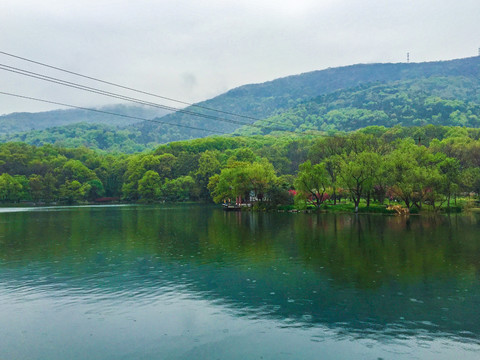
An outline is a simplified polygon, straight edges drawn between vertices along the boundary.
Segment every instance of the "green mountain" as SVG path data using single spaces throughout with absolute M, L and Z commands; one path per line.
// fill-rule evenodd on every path
M 319 130 L 324 131 L 352 131 L 369 126 L 379 126 L 392 127 L 396 125 L 407 126 L 420 126 L 430 124 L 448 126 L 463 126 L 475 128 L 480 127 L 480 79 L 470 78 L 462 76 L 438 77 L 432 77 L 384 83 L 367 84 L 319 96 L 314 99 L 297 105 L 281 113 L 255 123 L 258 127 L 244 127 L 238 132 L 244 135 L 253 134 L 266 134 L 272 132 L 271 127 L 287 129 L 293 131 Z
M 410 80 L 417 80 L 435 77 L 443 77 L 448 84 L 450 78 L 454 78 L 455 83 L 464 79 L 466 87 L 468 82 L 478 83 L 480 76 L 480 56 L 462 59 L 436 62 L 412 63 L 362 64 L 310 72 L 258 84 L 247 85 L 236 88 L 214 98 L 189 107 L 185 110 L 223 119 L 226 121 L 221 121 L 210 118 L 197 117 L 184 113 L 179 112 L 165 116 L 160 120 L 172 123 L 176 123 L 213 130 L 225 132 L 231 132 L 239 128 L 242 123 L 251 123 L 283 112 L 318 96 L 333 93 L 338 94 L 338 90 L 344 90 L 366 85 L 381 84 Z M 195 130 L 191 130 L 156 124 L 143 122 L 133 125 L 136 129 L 140 130 L 145 138 L 152 142 L 162 142 L 208 136 L 208 132 Z M 206 110 L 207 107 L 230 113 L 241 114 L 246 117 L 236 117 L 223 113 L 218 113 Z M 468 88 L 464 88 L 464 92 L 469 93 Z M 441 94 L 441 88 L 435 90 Z
M 264 134 L 279 130 L 300 131 L 310 130 L 333 131 L 350 131 L 371 125 L 390 126 L 401 125 L 408 126 L 429 124 L 480 127 L 480 56 L 448 61 L 417 63 L 362 64 L 310 72 L 278 79 L 260 84 L 245 85 L 172 114 L 159 113 L 158 109 L 125 105 L 117 105 L 99 109 L 105 112 L 122 113 L 128 116 L 156 120 L 143 121 L 83 110 L 58 110 L 40 113 L 18 113 L 0 116 L 0 142 L 21 141 L 38 145 L 49 143 L 72 147 L 82 145 L 103 150 L 132 152 L 150 148 L 154 145 L 174 141 L 205 137 L 215 133 Z M 244 125 L 254 123 L 254 127 Z
M 152 119 L 166 114 L 168 112 L 156 108 L 134 105 L 119 104 L 117 105 L 111 105 L 97 108 L 98 112 L 78 109 L 54 110 L 45 112 L 31 113 L 13 113 L 0 116 L 0 134 L 9 134 L 34 130 L 38 130 L 78 123 L 105 124 L 116 126 L 125 126 L 140 122 L 144 119 Z M 119 117 L 108 113 L 122 114 L 127 116 L 140 118 L 134 119 L 126 117 Z

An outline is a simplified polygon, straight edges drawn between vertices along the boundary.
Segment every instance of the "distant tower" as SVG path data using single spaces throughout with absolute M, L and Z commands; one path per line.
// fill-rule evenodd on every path
M 410 59 L 410 54 L 411 53 L 407 52 L 407 63 L 409 63 Z M 480 49 L 479 50 L 480 52 Z

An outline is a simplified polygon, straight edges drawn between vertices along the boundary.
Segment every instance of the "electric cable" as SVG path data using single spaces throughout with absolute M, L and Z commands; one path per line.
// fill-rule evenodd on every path
M 243 118 L 255 121 L 261 121 L 267 119 L 261 119 L 246 115 L 238 114 L 205 106 L 176 99 L 140 90 L 127 86 L 122 85 L 112 82 L 100 79 L 96 77 L 84 75 L 79 73 L 55 66 L 23 57 L 2 51 L 0 51 L 0 54 L 45 67 L 66 73 L 112 86 L 135 92 L 143 94 L 174 102 L 181 104 L 198 108 L 205 110 L 216 112 L 224 114 Z
M 195 116 L 217 121 L 226 122 L 243 126 L 249 126 L 263 129 L 267 129 L 277 131 L 288 131 L 290 130 L 268 126 L 264 126 L 253 123 L 246 123 L 236 120 L 222 118 L 212 115 L 204 114 L 168 106 L 122 95 L 83 85 L 76 83 L 45 75 L 29 71 L 15 67 L 3 64 L 0 64 L 0 69 L 6 71 L 37 79 L 46 81 L 65 86 L 81 90 L 106 96 L 122 100 L 125 100 L 143 105 L 150 106 L 174 112 L 178 112 L 193 116 Z
M 191 129 L 195 130 L 199 130 L 212 133 L 216 133 L 220 134 L 229 135 L 230 133 L 225 132 L 218 130 L 214 130 L 201 128 L 187 125 L 171 123 L 159 120 L 145 118 L 127 115 L 96 109 L 73 105 L 60 102 L 53 101 L 27 96 L 6 92 L 0 91 L 0 94 L 19 98 L 37 101 L 40 102 L 57 105 L 67 107 L 83 110 L 116 116 L 143 121 L 147 121 L 162 124 L 179 127 Z

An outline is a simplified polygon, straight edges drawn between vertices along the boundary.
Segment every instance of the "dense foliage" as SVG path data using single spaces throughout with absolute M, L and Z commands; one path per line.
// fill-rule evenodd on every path
M 299 132 L 308 130 L 335 131 L 352 131 L 369 126 L 381 126 L 392 127 L 396 125 L 407 126 L 419 126 L 428 124 L 450 126 L 480 127 L 480 79 L 473 79 L 462 77 L 431 77 L 384 84 L 369 84 L 324 95 L 298 105 L 293 108 L 255 124 L 264 128 L 254 127 L 247 127 L 239 133 L 246 134 L 270 133 L 273 126 Z
M 81 123 L 98 124 L 106 124 L 118 126 L 124 126 L 133 124 L 139 122 L 142 118 L 149 119 L 165 115 L 166 111 L 156 108 L 134 105 L 119 104 L 96 108 L 98 112 L 79 109 L 53 110 L 44 112 L 32 113 L 20 112 L 22 113 L 13 113 L 0 116 L 0 134 L 6 135 L 18 132 L 24 132 Z M 125 117 L 113 115 L 118 114 L 125 115 Z M 128 118 L 130 117 L 137 117 L 141 119 Z
M 231 133 L 236 130 L 242 135 L 265 134 L 281 131 L 305 132 L 309 130 L 332 131 L 352 131 L 368 126 L 418 126 L 427 124 L 455 126 L 480 127 L 480 57 L 440 62 L 409 64 L 363 64 L 317 71 L 291 76 L 260 84 L 247 85 L 236 88 L 209 100 L 190 106 L 186 109 L 154 120 L 154 116 L 161 116 L 166 113 L 156 108 L 122 105 L 101 108 L 102 113 L 83 110 L 59 110 L 33 114 L 19 113 L 0 116 L 0 142 L 20 141 L 35 145 L 52 144 L 67 147 L 85 146 L 110 152 L 136 152 L 152 148 L 156 145 L 176 141 L 207 137 L 215 133 Z M 110 113 L 124 114 L 135 118 L 114 116 Z M 151 121 L 140 121 L 143 117 Z M 201 115 L 193 117 L 192 112 Z
M 78 123 L 69 125 L 54 127 L 47 129 L 10 134 L 0 135 L 0 142 L 24 142 L 32 145 L 41 146 L 47 144 L 53 144 L 62 147 L 74 148 L 84 146 L 93 149 L 102 150 L 110 152 L 119 152 L 128 153 L 141 152 L 148 149 L 153 149 L 155 145 L 146 143 L 140 137 L 140 132 L 131 129 L 119 128 L 107 125 L 97 124 Z
M 423 127 L 371 127 L 348 134 L 339 133 L 331 136 L 298 135 L 294 136 L 214 137 L 172 143 L 161 146 L 150 152 L 135 154 L 103 154 L 84 147 L 72 149 L 49 145 L 37 147 L 23 143 L 8 143 L 0 145 L 0 202 L 11 203 L 22 201 L 70 203 L 119 199 L 144 202 L 161 201 L 184 201 L 188 200 L 254 202 L 260 207 L 275 208 L 280 204 L 313 204 L 318 207 L 348 198 L 357 206 L 362 201 L 384 203 L 386 199 L 395 200 L 409 208 L 420 209 L 426 204 L 436 209 L 441 205 L 448 205 L 459 194 L 480 192 L 480 130 L 457 127 L 431 126 Z
M 415 87 L 417 82 L 436 76 L 463 88 L 464 92 L 478 93 L 480 74 L 480 56 L 463 59 L 437 62 L 415 63 L 360 64 L 317 71 L 282 78 L 259 84 L 245 85 L 231 90 L 212 99 L 200 103 L 186 109 L 192 111 L 236 121 L 237 123 L 225 122 L 197 117 L 179 112 L 165 116 L 161 119 L 169 122 L 222 131 L 229 133 L 240 127 L 239 122 L 249 123 L 288 111 L 296 106 L 319 96 L 333 93 L 333 97 L 340 95 L 342 90 L 375 84 L 391 84 L 411 80 L 411 85 Z M 155 142 L 160 143 L 209 136 L 205 131 L 172 128 L 152 123 L 141 123 L 134 126 L 143 134 L 146 142 Z M 372 122 L 350 128 L 330 126 L 323 129 L 355 130 L 363 126 L 375 125 L 390 126 L 403 122 L 385 123 Z M 301 131 L 312 127 L 299 122 L 291 125 L 287 120 L 287 130 L 292 130 L 292 125 Z M 432 93 L 428 96 L 438 96 L 442 99 L 448 98 L 439 87 L 437 94 Z M 224 112 L 244 115 L 248 118 L 232 117 Z M 208 112 L 205 108 L 219 109 L 225 113 Z M 376 118 L 376 114 L 367 113 L 361 116 Z M 456 125 L 456 123 L 435 122 L 435 124 Z M 467 101 L 462 94 L 458 94 L 461 101 Z M 469 89 L 470 83 L 475 83 L 475 88 Z M 314 121 L 314 128 L 318 128 L 318 121 Z M 439 83 L 434 85 L 444 86 L 445 84 Z M 457 84 L 463 80 L 464 84 Z

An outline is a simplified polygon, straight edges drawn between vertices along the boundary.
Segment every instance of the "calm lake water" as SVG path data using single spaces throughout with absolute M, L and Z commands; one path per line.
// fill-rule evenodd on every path
M 37 359 L 47 360 L 84 359 L 366 359 L 480 359 L 480 216 L 472 215 L 404 218 L 376 215 L 226 213 L 215 207 L 191 206 L 113 206 L 27 209 L 3 209 L 0 213 L 0 360 Z

